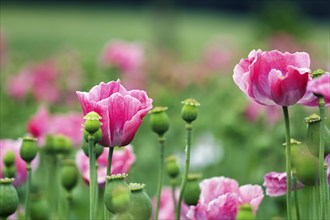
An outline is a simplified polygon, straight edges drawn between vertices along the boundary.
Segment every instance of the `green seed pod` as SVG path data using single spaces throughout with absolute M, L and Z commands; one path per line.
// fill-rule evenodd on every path
M 320 120 L 321 122 L 320 116 L 316 114 L 313 114 L 308 117 L 305 118 L 305 122 L 307 123 L 307 127 L 306 144 L 308 148 L 313 155 L 317 157 L 319 156 L 320 135 Z M 330 133 L 329 129 L 325 126 L 324 133 L 324 137 L 325 147 L 324 156 L 325 156 L 330 153 Z
M 239 209 L 238 213 L 236 217 L 237 220 L 254 220 L 255 218 L 255 216 L 254 216 L 252 208 L 250 204 L 244 204 L 240 206 Z
M 96 159 L 103 153 L 104 147 L 100 146 L 102 145 L 97 144 L 94 146 L 94 150 L 96 155 Z M 82 146 L 82 148 L 84 152 L 84 153 L 88 158 L 89 156 L 89 154 L 88 143 L 84 142 Z
M 32 194 L 31 197 L 31 208 L 30 215 L 32 220 L 46 220 L 50 219 L 49 212 L 49 207 L 47 201 L 44 199 L 39 195 Z
M 198 111 L 197 112 L 197 107 L 200 106 L 200 103 L 193 99 L 187 99 L 181 102 L 184 105 L 181 112 L 182 119 L 186 121 L 188 123 L 190 123 L 197 119 Z
M 166 163 L 166 170 L 168 174 L 171 178 L 175 178 L 179 175 L 180 171 L 180 169 L 177 158 L 174 156 L 169 156 L 168 158 L 167 156 Z
M 5 166 L 10 167 L 10 166 L 14 165 L 15 161 L 15 153 L 12 151 L 7 151 L 5 154 L 3 159 Z
M 154 107 L 150 112 L 150 123 L 152 130 L 160 136 L 163 136 L 168 130 L 170 125 L 169 123 L 169 119 L 166 113 L 167 107 Z
M 100 128 L 101 124 L 100 120 L 102 117 L 97 113 L 93 111 L 91 112 L 90 112 L 84 117 L 85 121 L 84 126 L 84 130 L 86 130 L 89 134 L 93 134 Z
M 9 216 L 13 214 L 16 210 L 18 206 L 19 203 L 17 191 L 16 190 L 12 184 L 12 183 L 14 180 L 13 178 L 9 179 L 10 178 L 1 178 L 0 181 L 0 218 L 5 219 Z
M 22 145 L 20 149 L 20 155 L 23 160 L 27 163 L 29 163 L 36 157 L 38 150 L 37 144 L 36 143 L 36 139 L 29 137 L 24 137 L 22 143 Z
M 102 131 L 103 130 L 99 129 L 93 134 L 94 138 L 94 142 L 95 144 L 99 142 L 102 138 Z
M 3 171 L 3 176 L 9 178 L 15 178 L 16 174 L 16 167 L 14 166 L 4 166 Z
M 201 177 L 201 175 L 199 174 L 189 174 L 187 180 L 186 186 L 183 198 L 186 204 L 190 206 L 191 205 L 195 205 L 198 203 L 200 192 L 199 181 Z
M 70 191 L 77 185 L 79 176 L 79 172 L 73 160 L 64 160 L 62 161 L 61 178 L 61 182 L 63 187 L 68 191 Z
M 305 146 L 301 144 L 302 143 L 296 140 L 291 138 L 290 141 L 291 154 L 292 162 L 292 168 L 295 168 L 296 164 L 296 160 L 297 162 L 300 158 L 300 155 L 302 151 L 306 151 L 307 150 Z M 286 146 L 286 143 L 283 143 L 283 146 Z
M 318 159 L 308 152 L 307 151 L 303 151 L 296 155 L 295 166 L 298 180 L 304 184 L 310 186 L 314 186 L 317 179 L 318 171 Z
M 48 135 L 47 134 L 45 143 L 44 147 L 45 151 L 49 154 L 55 153 L 54 152 L 54 136 L 52 135 Z
M 115 215 L 114 215 L 112 219 L 115 220 L 132 220 L 136 219 L 137 220 L 137 218 L 133 218 L 131 214 L 129 213 L 119 213 Z
M 72 143 L 70 139 L 62 135 L 57 135 L 53 137 L 54 151 L 55 153 L 62 154 L 69 154 L 72 149 Z
M 128 213 L 135 219 L 147 220 L 151 218 L 152 212 L 152 205 L 151 201 L 149 197 L 144 190 L 144 184 L 134 183 L 130 183 L 129 185 L 131 192 L 131 202 L 129 210 L 126 212 Z
M 131 195 L 130 189 L 128 185 L 123 178 L 127 177 L 127 174 L 117 174 L 115 175 L 107 176 L 107 181 L 106 188 L 104 194 L 104 201 L 106 206 L 109 211 L 115 214 L 119 213 L 123 213 L 127 211 L 128 210 L 130 205 Z

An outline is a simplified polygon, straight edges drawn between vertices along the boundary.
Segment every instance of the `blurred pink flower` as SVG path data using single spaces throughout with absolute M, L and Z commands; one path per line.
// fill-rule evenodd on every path
M 140 69 L 143 64 L 144 60 L 144 51 L 143 47 L 139 44 L 135 43 L 130 43 L 122 41 L 116 41 L 116 40 L 108 43 L 103 50 L 101 54 L 101 65 L 104 66 L 114 66 L 118 68 L 123 72 L 134 72 Z
M 72 142 L 75 147 L 80 147 L 82 141 L 83 135 L 82 128 L 83 120 L 83 116 L 79 113 L 74 112 L 70 112 L 66 114 L 59 114 L 49 115 L 49 114 L 45 106 L 41 106 L 36 114 L 37 115 L 32 116 L 28 123 L 27 128 L 28 132 L 36 138 L 38 139 L 38 143 L 41 147 L 44 143 L 45 139 L 48 134 L 55 135 L 63 135 L 69 138 Z
M 263 192 L 261 187 L 257 185 L 246 185 L 239 187 L 238 183 L 234 180 L 229 178 L 223 177 L 215 177 L 203 180 L 200 184 L 201 192 L 197 206 L 191 206 L 187 214 L 187 217 L 192 220 L 209 219 L 235 219 L 238 211 L 239 206 L 243 204 L 250 204 L 252 207 L 255 214 L 257 210 L 264 197 Z
M 100 144 L 105 147 L 125 146 L 129 144 L 133 139 L 138 129 L 142 122 L 143 117 L 145 116 L 152 107 L 152 99 L 148 98 L 146 92 L 141 90 L 132 90 L 128 91 L 121 85 L 119 79 L 117 82 L 113 81 L 106 83 L 101 82 L 99 85 L 95 86 L 88 92 L 83 92 L 77 91 L 77 95 L 83 110 L 84 115 L 92 111 L 97 112 L 102 117 L 101 121 L 102 137 Z
M 272 125 L 273 125 L 278 121 L 279 121 L 281 117 L 281 113 L 280 109 L 276 106 L 265 106 L 261 105 L 258 103 L 250 100 L 245 108 L 245 115 L 246 119 L 250 122 L 255 122 L 260 116 L 264 116 L 267 123 L 267 124 Z
M 160 203 L 158 219 L 161 220 L 175 220 L 175 211 L 176 207 L 174 207 L 172 195 L 172 189 L 169 187 L 163 187 L 161 193 Z M 181 211 L 181 215 L 180 219 L 184 220 L 187 219 L 186 214 L 187 212 L 189 207 L 182 201 Z M 176 202 L 178 202 L 180 191 L 179 189 L 176 189 Z M 156 198 L 153 198 L 152 203 L 154 208 L 153 209 L 155 212 L 156 202 Z M 153 213 L 154 217 L 155 213 Z
M 228 42 L 229 44 L 232 42 L 225 41 L 227 42 L 223 42 L 213 43 L 207 46 L 204 51 L 203 56 L 203 62 L 205 66 L 206 67 L 211 71 L 227 70 L 230 65 L 231 67 L 234 55 L 233 48 L 228 47 Z
M 330 73 L 328 72 L 321 76 L 310 80 L 307 86 L 307 91 L 311 93 L 320 95 L 324 96 L 326 104 L 329 105 L 330 103 Z M 314 105 L 317 106 L 318 104 L 316 96 L 315 97 Z
M 26 165 L 25 161 L 21 159 L 20 154 L 20 149 L 22 142 L 21 138 L 17 140 L 5 139 L 1 139 L 0 142 L 0 178 L 2 178 L 3 177 L 2 170 L 4 166 L 3 159 L 3 158 L 7 151 L 11 151 L 15 153 L 15 161 L 16 173 L 15 180 L 13 183 L 14 186 L 19 186 L 23 184 L 26 181 L 27 177 Z M 36 169 L 39 163 L 39 157 L 37 154 L 37 156 L 31 163 L 32 170 Z
M 115 148 L 113 155 L 111 169 L 111 174 L 128 173 L 131 167 L 134 163 L 136 158 L 131 145 L 127 145 L 126 147 Z M 104 186 L 106 179 L 106 174 L 108 158 L 108 154 L 109 148 L 104 148 L 103 152 L 97 160 L 98 166 L 97 170 L 98 178 L 98 182 L 99 186 Z M 76 163 L 78 167 L 85 182 L 89 184 L 89 162 L 88 157 L 84 154 L 83 150 L 79 150 L 76 155 Z
M 260 50 L 252 50 L 247 59 L 241 59 L 239 64 L 235 65 L 233 78 L 235 82 L 243 92 L 244 92 L 255 101 L 264 105 L 273 105 L 288 106 L 297 103 L 305 94 L 308 81 L 309 81 L 310 63 L 309 55 L 304 52 L 298 52 L 293 54 L 287 53 L 289 52 L 282 53 L 276 50 L 263 52 Z
M 28 69 L 24 69 L 17 75 L 10 78 L 9 78 L 7 86 L 7 91 L 10 96 L 18 100 L 21 100 L 26 97 L 29 92 L 30 92 L 32 85 L 32 80 L 30 71 Z
M 286 172 L 279 173 L 277 172 L 269 172 L 271 173 L 267 173 L 264 177 L 264 181 L 263 186 L 267 187 L 266 188 L 266 194 L 271 197 L 274 197 L 284 195 L 286 194 L 287 186 L 287 177 Z M 297 188 L 298 186 L 298 189 L 302 188 L 304 185 L 298 181 Z M 295 190 L 294 189 L 294 187 L 292 183 L 291 191 Z

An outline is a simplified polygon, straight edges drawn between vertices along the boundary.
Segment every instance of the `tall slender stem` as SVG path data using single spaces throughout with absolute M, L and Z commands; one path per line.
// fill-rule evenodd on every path
M 95 212 L 96 214 L 96 206 L 95 208 L 96 202 L 96 197 L 95 199 L 96 193 L 95 194 L 96 190 L 95 189 L 96 185 L 96 181 L 95 176 L 96 178 L 95 161 L 95 154 L 93 149 L 94 147 L 94 137 L 90 137 L 88 138 L 89 144 L 89 164 L 90 168 L 89 172 L 90 176 L 90 220 L 94 220 L 96 217 Z
M 108 157 L 107 170 L 107 176 L 110 176 L 111 172 L 111 168 L 112 160 L 113 155 L 114 147 L 109 147 Z M 105 220 L 108 220 L 110 218 L 110 214 L 107 208 L 104 208 L 104 216 Z M 106 181 L 106 185 L 107 185 L 109 181 L 107 179 Z
M 299 203 L 298 197 L 297 186 L 297 177 L 295 171 L 293 174 L 294 193 L 295 206 L 296 214 L 296 219 L 299 220 L 300 220 L 300 216 Z
M 321 213 L 321 218 L 325 218 L 326 209 L 328 201 L 326 193 L 328 185 L 325 181 L 324 162 L 324 133 L 325 125 L 324 127 L 325 113 L 325 101 L 323 96 L 319 96 L 318 100 L 319 104 L 319 109 L 321 121 L 320 119 L 320 130 L 319 159 L 319 169 L 320 189 L 320 197 L 321 203 L 320 201 Z
M 191 141 L 191 137 L 192 125 L 188 123 L 186 126 L 187 135 L 185 152 L 186 154 L 186 162 L 185 166 L 183 179 L 182 181 L 180 193 L 178 201 L 178 204 L 176 212 L 176 219 L 179 220 L 180 220 L 181 206 L 185 189 L 189 171 L 190 161 L 190 155 Z
M 158 218 L 159 209 L 160 205 L 161 192 L 163 180 L 164 172 L 164 145 L 165 139 L 162 135 L 160 138 L 159 136 L 160 150 L 160 162 L 159 175 L 159 179 L 157 193 L 157 197 L 156 212 L 155 219 L 157 220 Z
M 174 208 L 175 209 L 177 205 L 176 198 L 176 179 L 171 179 L 172 196 Z
M 29 195 L 30 197 L 30 191 L 32 179 L 31 167 L 30 163 L 26 163 L 26 165 L 28 177 L 26 188 L 25 201 L 25 220 L 28 220 L 30 216 L 30 200 Z
M 290 125 L 289 118 L 288 107 L 286 106 L 282 106 L 283 110 L 285 123 L 286 133 L 286 164 L 287 184 L 287 191 L 286 195 L 287 209 L 287 215 L 289 220 L 292 219 L 292 214 L 291 212 L 292 208 L 291 203 L 291 155 L 290 136 Z

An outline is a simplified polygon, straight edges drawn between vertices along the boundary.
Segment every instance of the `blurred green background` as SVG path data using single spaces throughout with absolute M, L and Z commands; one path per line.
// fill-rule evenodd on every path
M 253 7 L 250 11 L 202 8 L 176 7 L 175 4 L 151 3 L 142 7 L 132 3 L 128 6 L 120 5 L 67 4 L 62 3 L 39 5 L 35 3 L 1 3 L 0 28 L 6 43 L 6 61 L 1 64 L 0 125 L 0 139 L 9 138 L 15 139 L 25 134 L 28 120 L 37 110 L 40 104 L 31 97 L 18 101 L 10 97 L 6 91 L 8 78 L 16 74 L 29 63 L 37 63 L 49 59 L 61 59 L 67 55 L 75 57 L 75 63 L 81 71 L 79 77 L 81 81 L 77 90 L 86 91 L 101 81 L 115 80 L 122 75 L 113 69 L 105 69 L 99 66 L 98 61 L 101 51 L 108 41 L 117 39 L 142 43 L 146 52 L 144 69 L 145 83 L 143 88 L 154 101 L 154 106 L 169 106 L 168 112 L 171 122 L 170 130 L 166 135 L 166 155 L 175 154 L 183 156 L 185 142 L 184 122 L 180 119 L 181 101 L 191 96 L 200 102 L 198 120 L 194 122 L 193 139 L 193 153 L 196 161 L 192 160 L 192 172 L 203 172 L 203 178 L 214 176 L 225 176 L 236 179 L 241 184 L 262 184 L 264 175 L 271 171 L 283 172 L 285 168 L 284 147 L 284 123 L 281 117 L 281 108 L 273 111 L 279 111 L 279 120 L 270 124 L 265 112 L 252 122 L 246 118 L 246 108 L 249 102 L 245 96 L 232 81 L 233 67 L 253 49 L 271 50 L 305 51 L 310 54 L 312 69 L 320 68 L 328 69 L 329 61 L 329 23 L 326 15 L 319 17 L 304 14 L 298 4 L 273 1 L 267 3 Z M 129 175 L 129 182 L 146 182 L 146 190 L 151 197 L 155 194 L 158 172 L 159 147 L 156 136 L 149 127 L 149 117 L 147 116 L 132 143 L 137 159 Z M 216 45 L 224 47 L 225 56 L 230 57 L 229 61 L 215 70 L 209 71 L 203 69 L 199 72 L 200 64 L 204 62 L 205 47 Z M 294 105 L 290 110 L 293 138 L 304 141 L 306 127 L 303 118 L 318 110 Z M 262 219 L 277 216 L 283 216 L 284 197 L 274 199 L 266 196 L 258 211 L 258 218 Z M 72 110 L 81 111 L 79 103 L 77 99 L 69 106 L 63 102 L 47 104 L 52 113 L 66 112 Z M 76 216 L 84 216 L 82 208 L 89 202 L 80 199 L 87 188 L 81 180 L 80 186 L 74 193 L 78 210 Z M 165 185 L 169 185 L 169 179 L 165 178 Z M 69 75 L 62 79 L 70 80 Z M 190 69 L 195 75 L 189 74 Z

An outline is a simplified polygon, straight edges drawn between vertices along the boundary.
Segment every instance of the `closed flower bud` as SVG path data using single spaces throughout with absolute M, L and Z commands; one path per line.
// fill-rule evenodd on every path
M 23 160 L 27 163 L 29 163 L 36 157 L 38 149 L 36 142 L 36 139 L 29 137 L 24 137 L 22 143 L 22 145 L 20 151 L 20 155 Z
M 15 162 L 15 153 L 12 151 L 7 151 L 4 156 L 3 163 L 4 161 L 5 166 L 13 166 Z
M 116 175 L 107 176 L 107 179 L 108 183 L 106 184 L 106 188 L 104 194 L 104 200 L 106 208 L 112 213 L 116 214 L 118 213 L 122 213 L 126 212 L 129 208 L 130 205 L 131 195 L 130 189 L 128 185 L 125 181 L 124 178 L 128 175 L 126 174 L 114 174 Z
M 129 210 L 126 212 L 129 213 L 133 218 L 134 219 L 146 219 L 144 220 L 150 219 L 152 212 L 152 205 L 151 201 L 149 197 L 144 190 L 144 184 L 132 183 L 129 184 L 129 185 L 131 192 L 131 202 Z
M 320 134 L 320 120 L 321 122 L 320 116 L 316 114 L 313 114 L 308 117 L 305 118 L 305 122 L 307 123 L 307 127 L 306 144 L 309 150 L 314 156 L 318 157 L 319 155 Z M 330 153 L 330 133 L 329 129 L 325 126 L 324 133 L 325 148 L 324 155 L 325 156 Z
M 73 160 L 64 160 L 63 162 L 62 160 L 61 178 L 61 182 L 63 187 L 68 191 L 70 191 L 77 185 L 79 176 L 79 172 Z
M 88 133 L 93 134 L 100 128 L 101 124 L 101 121 L 100 123 L 101 116 L 97 113 L 93 111 L 91 112 L 90 112 L 83 118 L 85 119 L 84 128 Z
M 94 146 L 95 156 L 96 154 L 96 159 L 103 153 L 104 147 L 100 146 L 102 145 L 97 144 Z M 82 146 L 83 151 L 86 156 L 89 157 L 88 143 L 84 142 Z
M 12 184 L 12 183 L 14 180 L 15 179 L 3 178 L 5 179 L 0 179 L 0 217 L 1 219 L 5 219 L 16 211 L 17 208 L 19 203 L 17 191 L 16 190 Z
M 200 189 L 199 184 L 199 180 L 201 177 L 201 175 L 199 174 L 189 174 L 188 177 L 185 190 L 183 200 L 184 198 L 185 203 L 190 206 L 190 205 L 194 205 L 195 206 L 198 202 L 201 190 Z
M 236 217 L 236 220 L 254 220 L 255 218 L 255 216 L 254 216 L 252 208 L 250 204 L 244 204 L 240 206 L 239 209 L 238 213 Z
M 3 169 L 3 176 L 9 178 L 15 178 L 16 174 L 16 167 L 14 166 L 5 166 Z
M 168 131 L 169 127 L 169 119 L 166 113 L 167 107 L 154 107 L 150 112 L 150 122 L 152 130 L 160 136 L 162 136 Z
M 197 112 L 197 107 L 200 106 L 200 102 L 199 104 L 195 99 L 187 99 L 181 102 L 185 106 L 183 106 L 181 114 L 183 120 L 184 120 L 188 123 L 190 123 L 195 120 L 197 119 L 198 111 Z
M 175 178 L 179 175 L 180 171 L 179 165 L 176 157 L 174 156 L 169 156 L 166 160 L 166 170 L 168 174 L 171 178 Z

